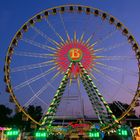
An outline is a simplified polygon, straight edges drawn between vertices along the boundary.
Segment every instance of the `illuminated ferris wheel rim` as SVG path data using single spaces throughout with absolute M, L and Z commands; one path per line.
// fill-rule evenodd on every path
M 93 8 L 89 6 L 79 5 L 61 5 L 63 6 L 59 6 L 44 10 L 29 19 L 17 32 L 13 38 L 8 48 L 7 54 L 6 57 L 4 69 L 5 73 L 5 81 L 7 85 L 8 91 L 16 104 L 23 113 L 35 123 L 39 125 L 41 125 L 40 123 L 35 120 L 28 114 L 26 112 L 24 109 L 17 100 L 15 95 L 14 94 L 11 83 L 10 82 L 10 66 L 12 54 L 14 53 L 14 48 L 18 43 L 18 42 L 22 37 L 22 35 L 23 33 L 28 31 L 28 27 L 29 28 L 35 24 L 37 22 L 41 21 L 42 19 L 52 15 L 53 16 L 57 14 L 58 13 L 62 14 L 66 12 L 72 13 L 76 12 L 80 13 L 84 12 L 87 14 L 92 14 L 96 16 L 101 18 L 103 20 L 108 20 L 110 24 L 115 25 L 117 29 L 121 31 L 125 37 L 126 36 L 128 38 L 128 42 L 131 44 L 132 48 L 133 51 L 135 52 L 137 61 L 138 61 L 138 65 L 139 67 L 140 59 L 140 55 L 139 46 L 134 37 L 124 25 L 118 20 L 113 16 L 107 13 L 96 8 Z M 122 115 L 118 120 L 119 121 L 124 118 L 135 105 L 136 102 L 140 95 L 140 84 L 139 79 L 137 88 L 136 93 L 129 107 Z M 82 58 L 82 55 L 78 60 L 79 62 Z M 107 128 L 102 128 L 104 129 L 108 128 L 106 127 Z M 139 78 L 140 80 L 140 75 Z

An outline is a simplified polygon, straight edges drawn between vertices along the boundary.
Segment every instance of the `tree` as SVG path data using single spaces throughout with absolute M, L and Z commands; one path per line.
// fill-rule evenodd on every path
M 14 126 L 20 129 L 20 130 L 24 130 L 22 129 L 26 128 L 26 122 L 22 120 L 22 114 L 24 113 L 20 112 L 16 112 L 12 119 L 12 128 Z
M 42 115 L 42 110 L 41 106 L 36 106 L 30 105 L 27 110 L 28 114 L 33 118 L 38 121 L 41 119 Z
M 14 127 L 15 126 L 21 130 L 22 131 L 31 131 L 31 128 L 30 127 L 32 122 L 29 118 L 29 120 L 26 120 L 26 116 L 21 112 L 16 112 L 14 116 L 13 115 L 13 119 L 12 123 Z M 26 109 L 25 110 L 27 113 L 28 114 L 34 119 L 37 121 L 39 121 L 41 119 L 42 115 L 42 110 L 41 106 L 35 106 L 31 105 Z
M 14 113 L 16 114 L 12 115 L 13 110 L 9 108 L 4 105 L 0 105 L 0 126 L 5 127 L 15 127 L 23 131 L 30 131 L 31 121 L 32 120 L 26 120 L 28 121 L 23 120 L 23 115 L 25 115 L 21 112 L 16 112 Z M 27 114 L 28 114 L 37 121 L 39 121 L 41 119 L 42 115 L 42 110 L 41 106 L 36 106 L 30 105 L 26 110 Z
M 9 108 L 4 105 L 1 104 L 0 107 L 0 126 L 6 127 L 5 126 L 7 127 L 10 126 L 11 122 L 11 118 L 12 120 L 11 116 L 13 111 L 11 111 L 13 110 Z
M 121 103 L 120 101 L 114 101 L 114 102 L 109 104 L 110 108 L 111 109 L 113 113 L 117 118 L 121 116 L 121 115 L 129 106 L 129 105 L 125 103 Z M 135 110 L 133 108 L 127 116 L 127 118 L 137 118 L 135 114 Z

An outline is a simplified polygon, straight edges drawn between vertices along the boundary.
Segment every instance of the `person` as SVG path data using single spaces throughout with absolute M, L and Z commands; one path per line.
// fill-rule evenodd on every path
M 123 140 L 121 137 L 115 134 L 110 134 L 112 135 L 105 135 L 103 139 L 104 140 Z

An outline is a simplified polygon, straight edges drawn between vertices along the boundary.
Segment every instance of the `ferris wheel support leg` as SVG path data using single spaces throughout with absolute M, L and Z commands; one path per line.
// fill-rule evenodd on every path
M 55 113 L 56 115 L 57 107 L 58 107 L 64 92 L 67 84 L 69 75 L 71 70 L 72 63 L 71 62 L 60 84 L 52 101 L 45 116 L 44 117 L 42 122 L 42 126 L 49 127 L 51 126 L 54 118 Z
M 104 98 L 98 90 L 97 88 L 90 77 L 85 69 L 79 61 L 80 70 L 81 69 L 83 74 L 82 74 L 81 78 L 83 82 L 84 80 L 85 79 L 87 83 L 87 88 L 85 84 L 84 85 L 84 86 L 87 91 L 89 97 L 89 98 L 93 97 L 91 98 L 96 99 L 96 97 L 98 102 L 102 101 L 100 102 L 103 104 L 99 104 L 97 105 L 102 105 L 102 109 L 105 108 L 107 112 L 111 117 L 114 122 L 117 123 L 118 123 L 118 122 L 115 116 L 111 110 L 108 104 L 105 100 Z M 98 115 L 102 116 L 101 117 L 101 119 L 105 117 L 104 116 L 102 113 L 100 114 L 100 108 L 99 106 Z M 91 88 L 92 93 L 90 92 L 88 92 L 88 91 L 91 87 L 92 89 Z M 94 103 L 92 104 L 96 105 L 98 104 L 94 101 Z M 95 111 L 96 113 L 96 110 Z
M 99 119 L 101 125 L 102 123 L 103 125 L 103 119 L 101 115 L 100 116 L 101 111 L 100 113 L 100 108 L 97 107 L 102 105 L 100 103 L 94 96 L 92 97 L 90 93 L 90 89 L 91 88 L 87 87 L 87 83 L 85 79 L 84 80 L 83 76 L 81 76 L 81 79 L 84 86 L 87 92 L 89 98 L 91 102 L 93 108 L 95 112 Z
M 93 109 L 98 117 L 99 120 L 101 125 L 103 125 L 111 120 L 108 119 L 108 117 L 104 110 L 105 110 L 105 109 L 102 103 L 97 95 L 92 88 L 92 86 L 90 86 L 88 81 L 87 78 L 83 77 L 85 76 L 82 76 L 86 74 L 82 73 L 81 79 L 87 93 L 92 105 Z

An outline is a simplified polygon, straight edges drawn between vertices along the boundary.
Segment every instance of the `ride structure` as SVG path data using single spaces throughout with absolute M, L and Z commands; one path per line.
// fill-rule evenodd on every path
M 31 119 L 36 124 L 49 129 L 52 125 L 54 117 L 57 113 L 58 108 L 66 90 L 71 87 L 72 81 L 77 81 L 78 87 L 76 88 L 80 89 L 82 85 L 86 93 L 87 93 L 91 106 L 100 122 L 100 126 L 103 131 L 110 129 L 120 122 L 131 110 L 139 104 L 140 89 L 139 78 L 139 69 L 140 55 L 139 47 L 134 37 L 121 22 L 111 15 L 98 9 L 87 6 L 79 5 L 65 5 L 61 6 L 55 7 L 43 11 L 30 18 L 16 33 L 11 42 L 7 52 L 4 69 L 5 75 L 4 79 L 7 85 L 6 90 L 10 95 L 10 100 L 15 103 L 19 110 L 23 112 L 27 119 Z M 27 112 L 27 107 L 32 104 L 43 105 L 44 109 L 43 112 L 43 116 L 40 121 Z M 122 111 L 122 115 L 118 118 L 116 118 L 109 106 L 110 102 L 120 100 L 130 104 L 128 108 L 123 108 L 117 101 L 116 104 Z M 130 80 L 131 76 L 133 76 L 133 85 Z M 46 103 L 49 99 L 50 103 Z M 55 94 L 49 94 L 53 92 Z

